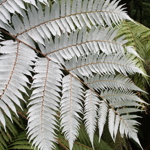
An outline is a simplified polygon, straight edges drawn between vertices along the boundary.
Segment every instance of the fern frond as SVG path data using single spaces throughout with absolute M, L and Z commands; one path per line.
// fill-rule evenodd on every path
M 123 118 L 120 123 L 120 125 L 119 130 L 122 137 L 125 135 L 130 138 L 131 138 L 136 142 L 138 143 L 141 148 L 142 149 L 143 149 L 138 138 L 137 133 L 138 131 L 135 126 L 137 126 L 138 122 L 134 120 L 126 119 L 124 120 Z
M 82 123 L 79 131 L 79 135 L 75 142 L 74 141 L 74 145 L 73 150 L 93 150 L 92 145 L 91 147 L 90 140 L 88 137 L 88 135 L 84 126 L 83 125 Z M 98 141 L 98 136 L 95 132 L 94 137 L 94 142 L 93 140 L 94 146 L 95 148 L 93 149 L 97 150 L 112 150 L 109 146 L 109 145 L 110 144 L 102 139 L 101 140 L 100 144 Z M 65 149 L 69 148 L 68 142 L 65 140 L 63 136 L 59 135 L 59 138 L 58 143 L 60 146 L 58 147 L 61 147 L 56 150 L 62 150 L 62 148 Z
M 97 90 L 101 91 L 102 90 L 114 89 L 118 90 L 118 89 L 122 91 L 131 90 L 140 91 L 145 92 L 142 90 L 133 83 L 133 81 L 127 77 L 120 74 L 116 76 L 116 75 L 105 76 L 101 76 L 98 74 L 96 74 L 96 75 L 90 78 L 82 78 L 84 79 L 84 83 L 89 87 L 94 89 Z
M 118 91 L 120 90 L 114 91 L 116 90 L 111 90 L 107 91 L 108 90 L 104 91 L 101 91 L 101 94 L 102 98 L 107 99 L 109 102 L 113 104 L 113 102 L 115 106 L 115 103 L 117 107 L 117 101 L 120 102 L 124 102 L 122 101 L 127 102 L 134 102 L 145 103 L 146 105 L 146 102 L 141 99 L 133 93 L 128 91 L 129 92 L 123 91 Z
M 79 57 L 78 59 L 75 57 L 65 63 L 67 70 L 81 77 L 82 79 L 82 76 L 88 77 L 93 76 L 93 73 L 99 73 L 100 75 L 104 75 L 115 74 L 116 72 L 116 71 L 125 75 L 126 77 L 128 72 L 129 74 L 138 73 L 144 74 L 136 65 L 132 60 L 124 55 L 120 54 L 120 53 L 112 55 L 107 55 L 102 53 L 99 55 L 89 55 L 86 57 Z
M 114 140 L 111 138 L 108 127 L 107 126 L 108 126 L 108 122 L 106 123 L 107 125 L 105 128 L 104 131 L 105 134 L 103 134 L 102 139 L 107 142 L 107 143 L 111 148 L 111 149 L 116 150 L 120 149 L 118 150 L 129 150 L 131 147 L 128 140 L 125 136 L 122 138 L 119 133 L 118 128 L 116 131 L 118 132 L 116 136 L 116 139 L 114 136 L 115 140 L 115 143 Z M 118 117 L 119 118 L 118 114 L 117 116 L 116 114 L 116 119 Z M 121 120 L 119 119 L 118 119 L 119 121 Z M 115 126 L 114 129 L 115 131 Z
M 101 94 L 102 98 L 106 99 L 111 107 L 109 110 L 109 114 L 108 125 L 111 136 L 113 140 L 115 140 L 118 130 L 119 130 L 122 137 L 125 135 L 130 138 L 134 139 L 134 135 L 135 136 L 135 140 L 141 147 L 139 140 L 138 142 L 137 131 L 136 127 L 139 123 L 135 120 L 132 119 L 140 117 L 138 116 L 133 114 L 133 113 L 137 112 L 142 111 L 140 108 L 145 102 L 143 101 L 135 95 L 129 92 L 121 92 L 108 91 L 104 91 L 106 92 L 101 92 Z M 141 103 L 143 104 L 139 104 L 139 102 Z M 137 106 L 137 108 L 134 107 Z M 129 114 L 131 115 L 126 115 Z M 130 114 L 131 112 L 132 114 Z
M 73 144 L 78 134 L 79 126 L 80 125 L 79 122 L 81 118 L 79 114 L 77 113 L 83 113 L 81 100 L 83 99 L 83 88 L 80 82 L 70 75 L 68 75 L 64 77 L 62 83 L 62 96 L 60 104 L 61 106 L 61 123 L 62 131 L 64 134 L 66 139 L 68 140 L 69 144 L 70 150 L 72 150 L 73 146 Z
M 113 150 L 109 145 L 108 139 L 106 140 L 101 139 L 101 140 L 102 141 L 98 142 L 99 137 L 98 139 L 98 135 L 95 135 L 94 140 L 95 150 Z
M 27 10 L 27 15 L 26 12 L 22 10 L 23 17 L 23 21 L 21 21 L 19 17 L 17 15 L 13 15 L 12 19 L 12 23 L 14 27 L 14 29 L 10 27 L 6 26 L 4 28 L 20 40 L 25 37 L 26 37 L 27 40 L 29 36 L 30 37 L 35 41 L 43 44 L 43 40 L 45 36 L 46 37 L 51 38 L 51 34 L 55 36 L 58 35 L 60 36 L 62 33 L 74 31 L 76 28 L 80 29 L 86 26 L 90 28 L 91 28 L 91 24 L 93 26 L 100 25 L 98 26 L 103 26 L 107 25 L 112 26 L 112 24 L 117 24 L 121 21 L 125 19 L 131 20 L 121 7 L 117 7 L 118 3 L 117 1 L 110 2 L 109 0 L 103 1 L 105 0 L 98 0 L 94 2 L 91 0 L 84 1 L 78 0 L 72 0 L 74 1 L 68 0 L 62 0 L 60 3 L 58 2 L 51 5 L 51 9 L 49 6 L 45 6 L 45 7 L 44 11 L 40 3 L 36 4 L 38 5 L 38 9 L 37 10 L 35 6 L 28 7 Z
M 28 136 L 30 139 L 30 141 L 33 140 L 32 144 L 42 150 L 48 150 L 54 147 L 54 140 L 56 143 L 55 136 L 55 131 L 57 123 L 56 124 L 56 119 L 58 108 L 58 104 L 60 100 L 60 96 L 58 92 L 61 90 L 57 87 L 62 85 L 59 83 L 61 82 L 62 74 L 60 70 L 60 66 L 49 60 L 43 58 L 39 58 L 37 61 L 36 66 L 34 69 L 36 74 L 34 77 L 34 82 L 33 80 L 32 88 L 34 89 L 30 99 L 29 107 L 30 105 L 30 107 L 28 111 L 29 115 L 28 114 L 29 119 L 28 124 Z
M 74 142 L 74 146 L 72 150 L 92 150 L 91 146 L 86 145 L 86 144 L 81 142 L 80 139 L 78 139 Z M 68 150 L 69 150 L 69 145 L 67 141 L 68 140 L 65 140 L 63 136 L 59 136 L 58 145 L 59 143 L 60 147 L 58 150 L 62 150 L 62 148 Z M 85 134 L 85 129 L 84 132 Z
M 3 45 L 0 49 L 0 53 L 2 54 L 0 57 L 0 94 L 1 92 L 0 97 L 1 101 L 0 102 L 1 103 L 0 108 L 11 120 L 11 114 L 9 108 L 17 114 L 15 104 L 21 107 L 20 102 L 20 100 L 24 100 L 20 91 L 24 93 L 26 93 L 26 91 L 24 87 L 27 87 L 27 83 L 30 83 L 25 75 L 31 75 L 30 70 L 32 70 L 33 69 L 29 66 L 32 65 L 32 61 L 34 61 L 36 56 L 35 55 L 34 51 L 31 51 L 31 49 L 25 45 L 21 43 L 17 42 L 9 41 L 5 41 L 0 43 Z M 2 116 L 0 119 L 5 128 L 5 122 Z
M 78 57 L 90 54 L 100 53 L 102 52 L 106 54 L 116 53 L 119 52 L 123 54 L 124 53 L 124 49 L 123 45 L 127 42 L 121 38 L 115 39 L 117 32 L 114 28 L 107 28 L 93 27 L 87 32 L 86 26 L 84 29 L 78 31 L 72 32 L 68 35 L 67 34 L 63 34 L 60 36 L 55 36 L 54 40 L 48 40 L 46 37 L 44 41 L 44 47 L 43 44 L 38 44 L 42 53 L 51 59 L 55 61 L 56 58 L 59 58 L 58 61 L 59 62 L 63 61 L 61 59 L 69 60 L 75 56 Z M 99 36 L 99 35 L 103 35 L 104 36 Z
M 100 114 L 101 116 L 99 118 L 99 134 L 100 138 L 102 134 L 104 125 L 106 121 L 107 113 L 108 111 L 108 126 L 110 134 L 113 140 L 115 141 L 118 130 L 119 130 L 122 137 L 124 137 L 124 134 L 127 137 L 131 138 L 138 143 L 141 148 L 142 148 L 140 143 L 138 139 L 136 126 L 140 123 L 135 120 L 132 119 L 137 118 L 140 116 L 129 114 L 131 115 L 125 115 L 131 112 L 136 112 L 141 111 L 140 109 L 136 108 L 118 108 L 117 110 L 110 108 L 109 111 L 103 108 L 108 108 L 103 106 L 104 107 L 100 107 Z M 102 104 L 106 106 L 105 102 L 104 104 L 103 102 Z M 105 118 L 104 116 L 105 113 Z M 103 111 L 103 115 L 102 113 Z M 135 136 L 135 140 L 134 138 Z
M 85 123 L 85 127 L 88 134 L 91 142 L 92 143 L 92 147 L 93 145 L 94 133 L 96 129 L 97 117 L 97 112 L 98 108 L 97 106 L 100 100 L 99 99 L 96 94 L 92 91 L 91 90 L 87 90 L 86 92 L 85 99 L 85 111 L 84 115 Z
M 17 132 L 14 126 L 10 120 L 9 119 L 5 117 L 5 120 L 7 125 L 4 129 L 3 126 L 4 125 L 0 124 L 0 149 L 2 150 L 6 150 L 9 142 L 12 140 L 12 134 L 14 136 L 15 135 L 16 137 L 17 133 Z

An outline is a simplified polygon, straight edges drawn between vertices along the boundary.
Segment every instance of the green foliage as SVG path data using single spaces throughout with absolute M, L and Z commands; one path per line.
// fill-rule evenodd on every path
M 29 144 L 29 140 L 28 142 L 26 132 L 21 132 L 23 133 L 17 134 L 19 135 L 15 137 L 12 141 L 8 147 L 8 150 L 15 150 L 13 149 L 18 150 L 16 149 L 21 150 L 31 150 L 35 148 L 32 148 L 31 144 Z
M 140 24 L 136 22 L 124 21 L 121 26 L 119 33 L 119 36 L 124 35 L 126 40 L 129 41 L 125 44 L 128 45 L 133 46 L 137 53 L 142 59 L 137 59 L 136 62 L 140 69 L 141 68 L 146 74 L 150 75 L 149 64 L 150 60 L 149 56 L 150 52 L 150 40 L 149 42 L 150 34 L 150 29 L 141 24 Z M 149 84 L 149 80 L 148 76 L 144 76 L 144 78 L 140 75 L 136 75 L 135 77 L 134 75 L 134 80 L 137 85 L 141 88 L 146 91 Z M 144 96 L 146 96 L 145 94 Z

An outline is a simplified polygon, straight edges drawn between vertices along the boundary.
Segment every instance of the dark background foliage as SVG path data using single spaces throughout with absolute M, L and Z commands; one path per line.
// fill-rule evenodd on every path
M 129 16 L 135 20 L 141 23 L 150 28 L 150 0 L 121 0 L 120 3 L 121 4 L 125 4 L 126 10 Z
M 138 22 L 150 28 L 150 0 L 121 0 L 120 3 L 121 4 L 125 4 L 125 7 L 127 12 L 129 16 Z M 141 124 L 140 129 L 140 136 L 139 134 L 141 141 L 142 145 L 144 149 L 145 150 L 150 150 L 150 108 L 147 108 L 147 114 L 143 113 L 143 117 L 144 118 L 140 119 Z M 150 62 L 146 62 L 148 63 L 148 67 L 146 69 L 149 74 L 147 75 L 150 75 L 150 71 L 149 73 L 150 67 Z M 147 88 L 148 93 L 150 94 L 150 84 Z M 148 100 L 150 103 L 150 95 L 148 95 Z M 137 148 L 132 148 L 136 150 L 137 150 Z M 134 147 L 134 145 L 132 146 Z

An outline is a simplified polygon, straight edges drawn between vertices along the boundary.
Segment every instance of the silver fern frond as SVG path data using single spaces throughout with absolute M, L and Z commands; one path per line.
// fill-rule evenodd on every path
M 26 7 L 27 11 L 25 10 L 21 12 L 23 16 L 21 21 L 18 16 L 19 15 L 13 15 L 12 20 L 12 22 L 14 29 L 13 28 L 9 26 L 5 26 L 4 28 L 9 31 L 12 35 L 16 36 L 16 37 L 21 40 L 25 35 L 26 39 L 30 37 L 35 41 L 43 44 L 43 40 L 45 36 L 46 37 L 51 38 L 51 34 L 55 36 L 58 35 L 60 36 L 63 33 L 74 31 L 76 30 L 76 28 L 80 29 L 86 26 L 90 28 L 93 26 L 100 25 L 98 26 L 103 26 L 107 25 L 112 26 L 112 24 L 117 24 L 123 20 L 126 19 L 131 20 L 128 16 L 122 9 L 122 8 L 117 7 L 118 2 L 114 1 L 110 3 L 110 1 L 98 0 L 94 2 L 91 0 L 84 1 L 78 0 L 72 0 L 74 1 L 68 0 L 63 0 L 59 3 L 55 3 L 50 6 L 46 5 L 44 11 L 40 3 L 37 4 L 38 8 L 38 9 L 33 5 L 30 7 Z
M 78 136 L 79 126 L 80 125 L 79 122 L 81 121 L 81 117 L 80 117 L 79 113 L 83 114 L 82 105 L 81 101 L 83 98 L 83 88 L 80 82 L 70 75 L 68 75 L 64 77 L 62 81 L 62 96 L 60 104 L 61 111 L 61 118 L 60 116 L 61 122 L 62 132 L 64 133 L 65 137 L 68 141 L 69 142 L 70 150 L 72 150 L 74 141 L 75 141 L 77 136 Z
M 44 150 L 48 150 L 53 148 L 54 147 L 54 143 L 52 142 L 56 142 L 55 130 L 57 125 L 56 120 L 57 113 L 59 110 L 59 106 L 58 104 L 60 100 L 60 96 L 58 92 L 60 92 L 60 90 L 57 86 L 61 86 L 62 74 L 60 70 L 60 66 L 53 62 L 49 60 L 45 59 L 41 59 L 39 58 L 36 63 L 36 67 L 34 68 L 36 75 L 34 76 L 34 80 L 31 87 L 32 88 L 34 89 L 31 96 L 29 106 L 30 106 L 28 112 L 29 113 L 28 118 L 29 116 L 28 125 L 28 137 L 32 140 L 33 140 L 32 144 L 40 149 Z
M 30 71 L 32 70 L 31 65 L 33 65 L 33 62 L 31 61 L 35 61 L 35 56 L 36 58 L 35 52 L 30 49 L 30 48 L 23 44 L 18 42 L 8 41 L 3 41 L 2 43 L 1 41 L 2 47 L 0 47 L 0 53 L 4 55 L 1 55 L 0 58 L 0 95 L 1 103 L 0 107 L 11 120 L 11 118 L 10 111 L 8 107 L 11 106 L 10 108 L 17 114 L 15 104 L 21 107 L 20 102 L 20 100 L 25 100 L 20 92 L 27 93 L 24 87 L 28 88 L 27 83 L 29 83 L 28 78 L 24 75 L 31 75 Z M 3 119 L 1 121 L 5 128 L 5 123 Z
M 97 121 L 97 117 L 98 105 L 100 101 L 100 100 L 96 94 L 92 91 L 90 90 L 86 90 L 85 98 L 84 105 L 85 103 L 84 109 L 85 107 L 84 117 L 85 123 L 85 127 L 90 139 L 90 140 L 92 144 L 93 147 L 94 132 L 95 133 Z
M 126 41 L 120 38 L 114 40 L 116 36 L 117 32 L 116 29 L 112 28 L 108 28 L 92 27 L 87 33 L 87 28 L 85 27 L 86 28 L 72 32 L 68 35 L 67 33 L 63 34 L 60 36 L 55 36 L 54 40 L 45 38 L 44 43 L 44 45 L 40 43 L 38 44 L 43 54 L 51 59 L 58 58 L 68 60 L 72 59 L 74 56 L 78 57 L 86 55 L 98 53 L 98 54 L 102 52 L 108 55 L 109 54 L 120 52 L 120 53 L 124 54 L 124 49 L 123 45 L 127 42 Z M 99 36 L 102 35 L 104 36 Z
M 88 77 L 92 77 L 93 75 L 93 73 L 97 73 L 101 75 L 117 74 L 116 73 L 116 71 L 127 76 L 127 73 L 131 74 L 135 73 L 139 73 L 144 74 L 136 65 L 132 60 L 126 56 L 121 54 L 121 53 L 116 54 L 112 54 L 108 55 L 101 53 L 100 55 L 94 54 L 96 55 L 90 55 L 83 57 L 76 58 L 76 57 L 73 58 L 65 63 L 67 70 L 81 77 L 83 76 Z
M 118 90 L 118 89 L 122 91 L 129 90 L 127 91 L 131 90 L 145 92 L 135 85 L 131 79 L 127 77 L 120 74 L 118 75 L 109 75 L 101 76 L 98 74 L 96 74 L 96 75 L 90 78 L 83 78 L 85 84 L 89 86 L 89 87 L 94 89 L 97 90 L 101 91 L 105 90 L 114 89 Z
M 117 91 L 113 90 L 104 90 L 106 91 L 101 91 L 101 96 L 105 99 L 106 99 L 111 103 L 115 103 L 115 100 L 117 103 L 117 101 L 134 102 L 145 103 L 146 105 L 146 102 L 144 101 L 136 95 L 134 95 L 136 94 L 130 91 L 126 91 L 128 92 L 124 91 L 116 90 Z

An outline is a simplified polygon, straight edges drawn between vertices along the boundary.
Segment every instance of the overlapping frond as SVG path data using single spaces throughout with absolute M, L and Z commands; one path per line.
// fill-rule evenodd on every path
M 112 54 L 108 55 L 101 53 L 100 55 L 94 54 L 96 55 L 89 55 L 86 57 L 81 57 L 77 58 L 75 57 L 65 63 L 67 70 L 81 77 L 83 76 L 88 77 L 93 76 L 93 73 L 100 73 L 98 74 L 103 75 L 108 74 L 106 75 L 112 74 L 116 74 L 116 71 L 125 75 L 126 77 L 128 72 L 129 74 L 138 73 L 144 74 L 136 65 L 132 60 L 126 56 L 121 54 L 121 53 L 116 54 Z
M 82 100 L 81 102 L 83 95 L 83 88 L 80 82 L 72 76 L 70 75 L 68 75 L 64 77 L 62 81 L 62 96 L 60 104 L 61 106 L 61 122 L 62 132 L 64 133 L 65 137 L 68 141 L 69 142 L 70 150 L 72 150 L 73 146 L 73 144 L 75 140 L 78 135 L 79 125 L 80 125 L 79 123 L 81 119 L 79 113 L 81 114 L 83 113 L 82 106 Z
M 118 33 L 118 36 L 120 36 L 124 35 L 124 37 L 127 41 L 126 45 L 129 45 L 130 47 L 134 47 L 135 51 L 136 49 L 137 54 L 141 54 L 140 55 L 143 59 L 144 50 L 143 46 L 139 40 L 137 35 L 137 31 L 138 29 L 138 34 L 142 34 L 143 32 L 143 35 L 147 35 L 144 33 L 146 29 L 145 30 L 145 27 L 143 31 L 141 27 L 139 30 L 140 25 L 137 23 L 132 22 L 128 21 L 124 21 L 120 26 L 120 29 Z
M 50 8 L 47 4 L 47 7 L 46 5 L 43 11 L 42 7 L 40 3 L 38 3 L 38 10 L 35 6 L 27 7 L 27 11 L 22 11 L 23 16 L 21 21 L 18 15 L 13 15 L 12 19 L 12 23 L 14 28 L 6 26 L 4 28 L 8 30 L 11 34 L 19 38 L 20 39 L 28 39 L 28 37 L 30 37 L 35 41 L 44 44 L 43 41 L 44 37 L 46 37 L 51 38 L 51 34 L 55 36 L 58 35 L 60 36 L 62 33 L 69 32 L 76 30 L 77 28 L 80 29 L 86 26 L 90 28 L 93 26 L 97 26 L 98 25 L 103 26 L 107 25 L 111 26 L 114 24 L 118 24 L 121 20 L 126 19 L 131 20 L 123 10 L 121 7 L 117 7 L 118 3 L 117 1 L 110 2 L 109 0 L 106 1 L 102 0 L 97 0 L 94 2 L 91 0 L 84 1 L 80 0 L 63 0 L 60 2 L 54 3 Z
M 20 102 L 20 100 L 24 100 L 23 99 L 21 92 L 26 93 L 25 88 L 23 87 L 27 87 L 27 83 L 30 83 L 25 75 L 29 75 L 31 74 L 30 72 L 32 69 L 30 65 L 34 64 L 31 62 L 34 61 L 36 56 L 34 51 L 31 51 L 31 49 L 25 45 L 21 43 L 17 42 L 9 41 L 4 41 L 0 43 L 3 45 L 0 49 L 0 54 L 1 52 L 0 59 L 0 103 L 1 115 L 0 120 L 4 127 L 5 127 L 5 120 L 3 115 L 5 114 L 6 115 L 11 119 L 11 114 L 9 108 L 17 114 L 15 105 L 17 105 L 20 107 L 21 107 Z
M 125 38 L 128 42 L 125 44 L 129 45 L 129 44 L 133 46 L 134 46 L 135 49 L 140 55 L 144 60 L 146 60 L 150 57 L 147 57 L 149 51 L 150 51 L 148 47 L 149 47 L 149 43 L 150 29 L 146 27 L 145 26 L 138 23 L 134 24 L 136 23 L 130 22 L 125 22 L 123 23 L 122 24 L 122 28 L 120 30 L 119 35 L 123 34 L 124 32 L 126 33 Z
M 60 66 L 53 62 L 44 58 L 39 58 L 36 63 L 36 67 L 34 68 L 36 75 L 34 76 L 34 80 L 32 85 L 31 88 L 34 88 L 33 92 L 31 96 L 29 106 L 30 106 L 28 112 L 29 113 L 28 118 L 29 116 L 28 125 L 28 135 L 31 141 L 32 140 L 33 140 L 32 144 L 42 150 L 48 150 L 53 148 L 54 147 L 54 143 L 52 142 L 56 142 L 55 135 L 55 131 L 57 123 L 56 122 L 57 111 L 59 111 L 58 104 L 60 100 L 60 96 L 59 92 L 60 92 L 59 86 L 61 86 L 62 73 L 60 70 Z
M 148 63 L 150 51 L 149 46 L 150 45 L 149 43 L 150 29 L 136 22 L 137 23 L 134 23 L 129 21 L 125 21 L 121 23 L 120 29 L 118 33 L 118 36 L 120 36 L 124 35 L 124 37 L 128 42 L 124 45 L 129 45 L 134 48 L 136 52 L 144 61 L 139 60 L 141 59 L 135 58 L 135 59 L 137 62 L 139 68 L 144 71 L 145 73 L 147 69 L 147 74 L 149 74 L 149 67 L 147 61 Z M 134 80 L 139 87 L 145 90 L 146 90 L 145 86 L 148 82 L 147 83 L 148 79 L 145 75 L 144 78 L 140 75 L 136 76 L 134 76 Z M 146 70 L 143 69 L 146 68 Z M 137 81 L 139 82 L 136 82 Z
M 121 107 L 121 105 L 119 105 L 120 102 L 124 102 L 124 106 L 127 105 L 128 107 L 128 102 L 133 102 L 146 103 L 132 92 L 130 91 L 125 92 L 127 91 L 113 90 L 107 90 L 109 91 L 105 90 L 107 91 L 101 91 L 101 95 L 103 98 L 108 100 L 109 102 L 110 103 L 111 103 L 119 107 Z M 139 106 L 138 103 L 137 106 Z M 118 101 L 118 105 L 117 104 Z
M 102 52 L 108 55 L 108 54 L 117 53 L 118 51 L 123 54 L 124 53 L 124 49 L 123 45 L 127 42 L 121 38 L 115 39 L 117 31 L 113 28 L 109 28 L 92 27 L 88 33 L 86 28 L 83 29 L 78 31 L 72 32 L 68 35 L 67 34 L 63 34 L 60 36 L 55 36 L 54 40 L 49 40 L 46 38 L 45 37 L 44 44 L 45 45 L 38 43 L 40 44 L 38 44 L 43 54 L 55 61 L 57 60 L 58 63 L 62 62 L 63 65 L 63 59 L 68 60 L 69 60 L 75 56 L 78 57 L 87 55 L 92 54 L 98 53 L 98 54 Z M 103 35 L 104 36 L 99 36 L 99 35 Z
M 98 74 L 96 74 L 96 75 L 90 78 L 84 78 L 84 83 L 90 87 L 96 90 L 100 90 L 99 91 L 103 90 L 114 89 L 118 90 L 118 89 L 123 91 L 130 90 L 140 91 L 145 92 L 143 91 L 133 83 L 133 81 L 127 77 L 120 74 L 116 76 L 117 75 L 113 75 L 107 76 L 109 75 L 101 76 Z
M 99 101 L 100 101 L 96 94 L 92 91 L 91 90 L 87 90 L 86 92 L 85 99 L 85 111 L 84 115 L 85 123 L 85 127 L 89 136 L 90 140 L 92 144 L 93 147 L 93 145 L 94 133 L 96 129 L 97 117 L 97 113 Z
M 134 114 L 133 113 L 141 111 L 140 107 L 142 107 L 145 102 L 143 101 L 138 97 L 134 94 L 130 92 L 118 91 L 104 91 L 106 92 L 101 92 L 101 96 L 108 102 L 111 107 L 109 110 L 109 115 L 108 113 L 109 118 L 108 121 L 109 125 L 108 125 L 111 136 L 113 139 L 114 141 L 119 130 L 122 137 L 125 135 L 130 138 L 134 139 L 134 135 L 135 136 L 135 140 L 140 146 L 140 143 L 137 137 L 137 131 L 136 127 L 139 123 L 135 120 L 132 119 L 134 119 L 139 117 L 139 116 Z M 132 114 L 130 114 L 131 112 Z M 99 127 L 100 129 L 100 126 Z

